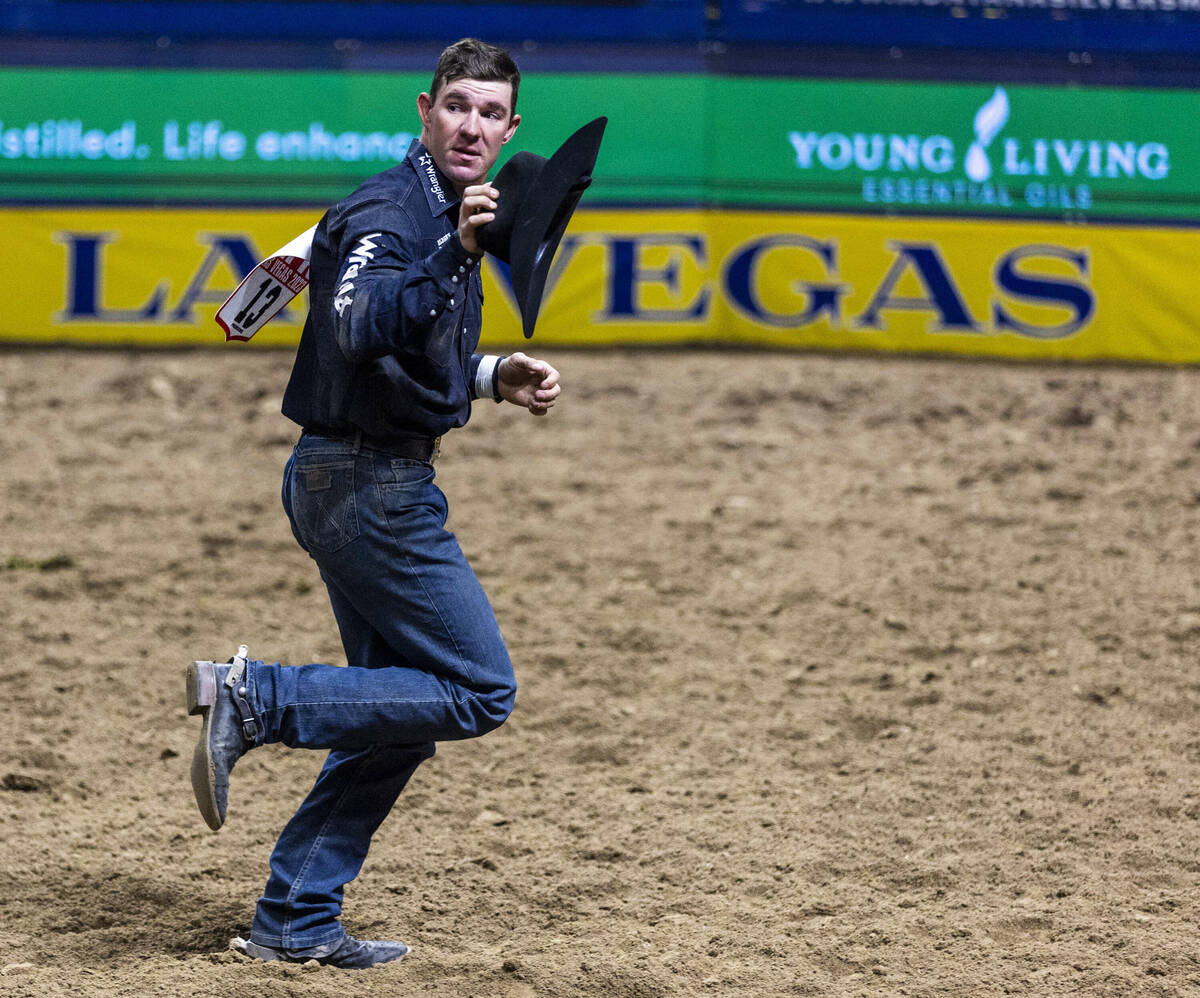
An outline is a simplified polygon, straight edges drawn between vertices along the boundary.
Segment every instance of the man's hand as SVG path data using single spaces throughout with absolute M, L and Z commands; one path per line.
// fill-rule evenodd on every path
M 554 404 L 561 391 L 558 371 L 546 362 L 529 357 L 523 353 L 517 352 L 503 358 L 497 369 L 498 386 L 501 397 L 507 401 L 526 408 L 534 415 L 544 415 Z
M 478 227 L 494 220 L 499 192 L 496 188 L 484 184 L 465 188 L 459 210 L 458 236 L 463 247 L 469 254 L 478 255 L 482 253 L 476 237 Z

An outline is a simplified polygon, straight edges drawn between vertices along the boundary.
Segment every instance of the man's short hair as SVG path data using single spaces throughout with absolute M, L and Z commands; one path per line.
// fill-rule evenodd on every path
M 435 101 L 442 86 L 458 79 L 472 79 L 487 82 L 506 82 L 511 84 L 512 98 L 510 113 L 515 112 L 520 76 L 519 68 L 506 50 L 474 38 L 464 38 L 447 47 L 440 55 L 429 92 L 431 100 Z

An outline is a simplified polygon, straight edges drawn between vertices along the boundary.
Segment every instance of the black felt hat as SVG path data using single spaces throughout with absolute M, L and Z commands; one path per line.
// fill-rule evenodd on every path
M 516 153 L 506 162 L 492 182 L 500 193 L 494 220 L 478 228 L 477 239 L 481 248 L 510 265 L 513 291 L 522 317 L 524 336 L 532 336 L 552 258 L 583 192 L 590 184 L 607 118 L 599 117 L 575 131 L 549 159 L 524 151 Z

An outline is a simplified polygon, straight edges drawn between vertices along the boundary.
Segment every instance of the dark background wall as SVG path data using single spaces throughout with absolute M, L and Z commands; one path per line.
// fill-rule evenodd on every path
M 611 0 L 604 2 L 466 0 L 454 3 L 374 2 L 187 2 L 183 0 L 3 0 L 0 4 L 0 61 L 5 65 L 231 66 L 253 68 L 425 69 L 432 54 L 453 39 L 471 34 L 514 47 L 529 70 L 703 70 L 729 74 L 791 75 L 1190 87 L 1200 85 L 1200 0 Z

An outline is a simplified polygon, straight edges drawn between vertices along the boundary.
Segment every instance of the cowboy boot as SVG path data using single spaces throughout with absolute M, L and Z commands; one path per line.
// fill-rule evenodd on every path
M 260 728 L 247 699 L 245 677 L 248 649 L 243 644 L 227 665 L 197 660 L 186 669 L 187 705 L 189 715 L 201 714 L 203 720 L 200 736 L 194 751 L 191 772 L 192 787 L 202 815 L 211 829 L 218 830 L 225 821 L 228 797 L 229 775 L 238 759 L 256 744 Z
M 399 941 L 361 940 L 347 934 L 337 941 L 319 946 L 301 949 L 290 949 L 268 946 L 241 939 L 234 940 L 234 946 L 249 956 L 267 961 L 282 961 L 292 963 L 303 963 L 315 959 L 319 964 L 344 969 L 364 969 L 402 959 L 409 951 L 409 947 Z

